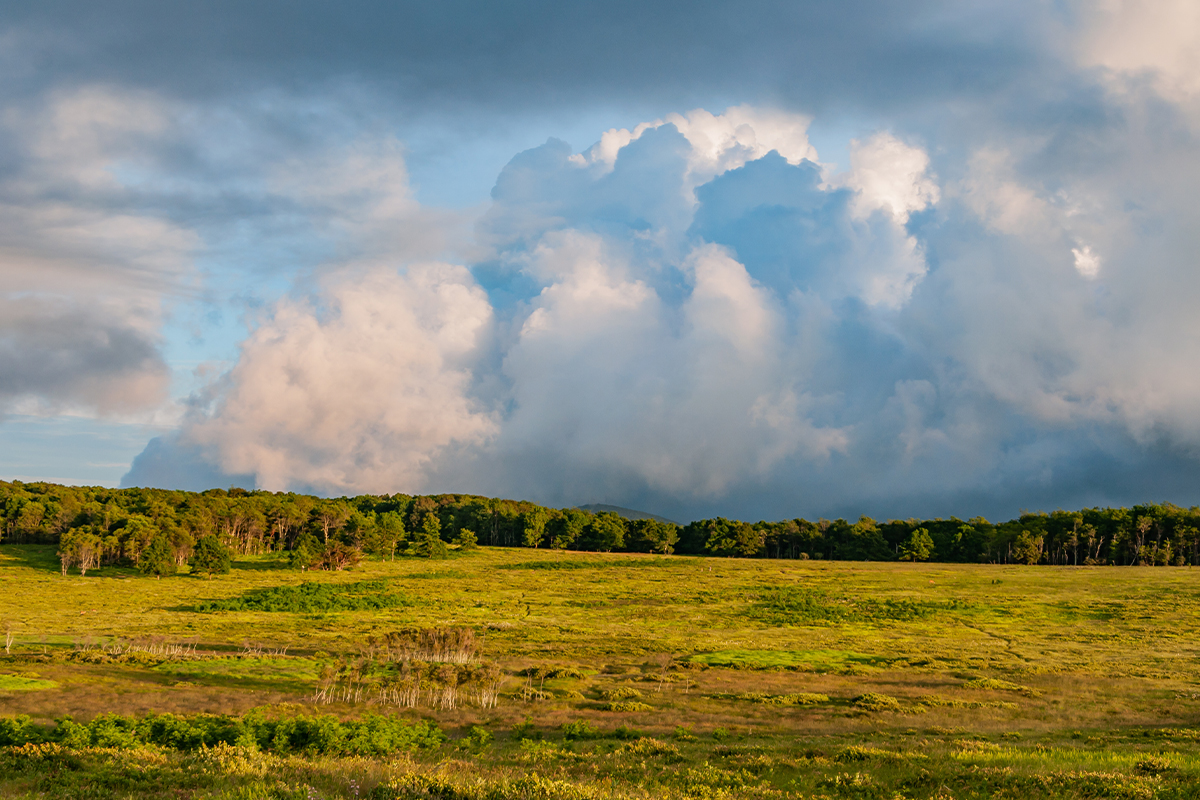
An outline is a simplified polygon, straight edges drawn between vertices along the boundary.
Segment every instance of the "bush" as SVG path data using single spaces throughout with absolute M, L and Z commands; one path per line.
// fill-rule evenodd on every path
M 470 731 L 463 741 L 468 745 L 472 746 L 483 747 L 489 745 L 494 739 L 494 735 L 484 727 L 477 725 L 471 727 Z
M 34 724 L 28 715 L 20 715 L 14 718 L 0 718 L 0 746 L 20 746 L 31 743 L 36 744 L 44 741 L 45 730 Z
M 410 605 L 409 601 L 402 595 L 389 592 L 387 582 L 382 579 L 342 584 L 330 584 L 307 582 L 297 586 L 283 586 L 249 591 L 240 597 L 206 602 L 195 606 L 196 611 L 207 613 L 222 611 L 255 611 L 307 613 L 337 611 L 377 610 Z
M 628 713 L 653 711 L 653 707 L 645 703 L 634 701 L 614 701 L 605 704 L 602 708 L 607 711 Z
M 854 705 L 861 710 L 875 712 L 900 711 L 900 701 L 896 698 L 885 694 L 877 693 L 866 693 L 854 699 Z
M 681 758 L 681 753 L 677 746 L 654 738 L 641 737 L 621 747 L 617 752 L 623 754 L 627 754 L 648 757 L 660 756 L 669 758 L 673 760 Z
M 602 734 L 599 729 L 585 719 L 572 722 L 564 723 L 562 729 L 565 740 L 584 740 L 601 738 Z
M 201 714 L 188 716 L 152 715 L 141 719 L 113 714 L 98 716 L 86 725 L 76 723 L 68 717 L 61 718 L 54 729 L 48 730 L 33 725 L 28 717 L 0 718 L 0 745 L 15 746 L 52 742 L 71 749 L 90 747 L 131 748 L 149 744 L 180 751 L 192 751 L 220 745 L 245 749 L 260 749 L 281 754 L 332 755 L 389 755 L 397 752 L 436 747 L 447 740 L 445 733 L 430 722 L 411 722 L 392 716 L 369 715 L 358 721 L 340 722 L 332 716 L 295 718 L 271 721 L 254 714 L 238 717 Z

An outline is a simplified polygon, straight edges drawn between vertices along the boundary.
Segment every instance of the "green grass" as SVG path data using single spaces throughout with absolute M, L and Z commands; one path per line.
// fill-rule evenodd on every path
M 403 764 L 258 755 L 262 776 L 235 758 L 201 769 L 181 755 L 103 768 L 100 753 L 72 756 L 80 768 L 56 767 L 62 786 L 49 786 L 36 770 L 0 768 L 0 796 L 155 797 L 135 776 L 152 767 L 185 796 L 305 797 L 306 785 L 324 797 L 352 797 L 349 780 L 395 786 L 404 798 L 442 785 L 442 796 L 517 796 L 517 777 L 535 773 L 562 784 L 546 797 L 880 797 L 1190 797 L 1200 785 L 1200 589 L 1191 568 L 1083 568 L 777 561 L 567 553 L 491 548 L 455 554 L 447 561 L 369 561 L 346 573 L 295 573 L 278 556 L 242 557 L 228 576 L 152 579 L 112 567 L 62 578 L 49 547 L 0 545 L 0 623 L 15 634 L 11 655 L 0 654 L 0 716 L 28 713 L 40 724 L 67 714 L 84 721 L 104 712 L 289 715 L 327 713 L 351 720 L 374 710 L 435 722 L 453 741 Z M 384 633 L 434 627 L 471 627 L 479 660 L 500 668 L 499 704 L 483 708 L 464 682 L 455 708 L 440 707 L 425 693 L 415 707 L 379 704 L 374 687 L 314 704 L 319 683 L 352 673 Z M 36 692 L 5 681 L 38 681 Z
M 309 658 L 256 657 L 238 658 L 217 658 L 166 662 L 152 668 L 157 672 L 177 677 L 184 680 L 215 679 L 297 682 L 311 682 L 317 679 L 320 667 L 318 662 Z
M 728 650 L 711 653 L 692 655 L 689 661 L 715 667 L 729 667 L 737 669 L 784 670 L 807 670 L 817 672 L 831 672 L 851 666 L 879 666 L 888 663 L 886 658 L 845 651 L 821 650 L 798 651 L 750 650 Z
M 0 692 L 13 691 L 27 691 L 53 689 L 59 686 L 56 682 L 35 677 L 15 674 L 0 674 Z

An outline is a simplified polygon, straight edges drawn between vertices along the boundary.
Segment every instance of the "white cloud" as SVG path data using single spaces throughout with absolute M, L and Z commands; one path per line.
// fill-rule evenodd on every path
M 612 169 L 622 148 L 641 137 L 646 132 L 670 123 L 687 139 L 691 149 L 688 161 L 688 189 L 701 184 L 731 169 L 735 169 L 774 150 L 791 163 L 796 164 L 803 160 L 817 161 L 817 152 L 808 141 L 807 130 L 812 118 L 788 112 L 744 106 L 735 106 L 718 115 L 702 109 L 695 109 L 684 114 L 672 113 L 659 120 L 640 124 L 633 129 L 612 129 L 604 133 L 598 143 L 585 152 L 572 157 L 572 162 L 582 166 L 595 164 L 607 172 Z
M 857 216 L 865 217 L 877 210 L 885 211 L 902 226 L 912 213 L 923 210 L 939 201 L 940 193 L 937 183 L 929 174 L 930 159 L 923 149 L 906 144 L 887 132 L 880 132 L 865 141 L 852 140 L 850 144 L 851 171 L 836 182 L 857 191 L 854 207 Z
M 1100 267 L 1100 259 L 1098 255 L 1094 253 L 1089 245 L 1084 245 L 1071 250 L 1074 257 L 1074 264 L 1077 271 L 1086 278 L 1093 278 L 1097 277 Z
M 1139 81 L 1149 81 L 1161 95 L 1175 102 L 1190 102 L 1200 98 L 1200 5 L 1190 0 L 1103 0 L 1080 5 L 1079 11 L 1084 21 L 1077 43 L 1078 55 L 1083 64 L 1106 70 L 1110 86 L 1120 91 Z
M 724 491 L 747 474 L 761 475 L 785 457 L 820 461 L 846 443 L 842 432 L 814 425 L 806 416 L 811 400 L 792 391 L 782 336 L 785 323 L 782 306 L 721 248 L 703 245 L 686 258 L 687 296 L 674 310 L 643 282 L 629 277 L 632 266 L 606 249 L 599 237 L 570 232 L 549 237 L 535 256 L 539 262 L 553 261 L 557 280 L 536 298 L 518 339 L 507 352 L 504 370 L 513 387 L 513 411 L 505 420 L 491 458 L 503 463 L 519 462 L 526 455 L 559 475 L 547 480 L 570 482 L 608 470 L 659 489 L 689 495 Z
M 243 345 L 241 357 L 211 415 L 195 418 L 185 429 L 184 443 L 200 446 L 227 473 L 254 474 L 260 487 L 277 490 L 300 485 L 331 492 L 418 490 L 432 461 L 449 448 L 481 444 L 496 432 L 495 420 L 468 397 L 474 362 L 489 333 L 492 308 L 465 268 L 435 264 L 409 267 L 403 274 L 384 270 L 339 275 L 324 285 L 319 307 L 307 301 L 285 299 Z

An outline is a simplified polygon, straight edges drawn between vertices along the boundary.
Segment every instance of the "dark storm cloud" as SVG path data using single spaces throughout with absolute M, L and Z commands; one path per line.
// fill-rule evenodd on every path
M 238 93 L 279 86 L 308 93 L 325 81 L 361 82 L 411 104 L 411 111 L 462 104 L 491 106 L 508 112 L 549 102 L 571 105 L 649 101 L 691 104 L 726 94 L 741 101 L 779 99 L 814 109 L 847 102 L 872 107 L 909 107 L 926 99 L 956 95 L 985 96 L 1044 66 L 1040 39 L 1031 33 L 1046 15 L 1041 4 L 996 4 L 867 0 L 839 3 L 754 0 L 747 2 L 614 2 L 587 4 L 527 0 L 507 3 L 473 2 L 215 2 L 196 4 L 51 0 L 35 4 L 10 4 L 5 14 L 9 47 L 17 47 L 25 67 L 13 77 L 28 90 L 59 82 L 111 82 L 185 96 Z

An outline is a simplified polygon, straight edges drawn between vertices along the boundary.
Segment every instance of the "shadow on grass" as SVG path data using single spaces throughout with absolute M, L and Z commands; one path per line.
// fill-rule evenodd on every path
M 2 544 L 0 548 L 0 567 L 23 567 L 43 572 L 61 574 L 61 567 L 56 545 L 9 544 Z M 83 579 L 143 577 L 137 569 L 132 567 L 108 565 L 89 569 Z M 68 572 L 67 579 L 80 579 L 80 573 L 75 567 Z
M 573 570 L 660 567 L 678 566 L 680 562 L 663 557 L 655 558 L 649 558 L 634 559 L 582 560 L 532 561 L 510 564 L 497 565 L 494 569 L 503 570 Z
M 235 570 L 256 571 L 273 571 L 290 569 L 289 561 L 285 558 L 273 557 L 256 557 L 236 560 L 231 562 L 231 569 Z
M 19 566 L 43 571 L 60 572 L 60 564 L 54 545 L 2 544 L 0 548 L 0 565 Z

